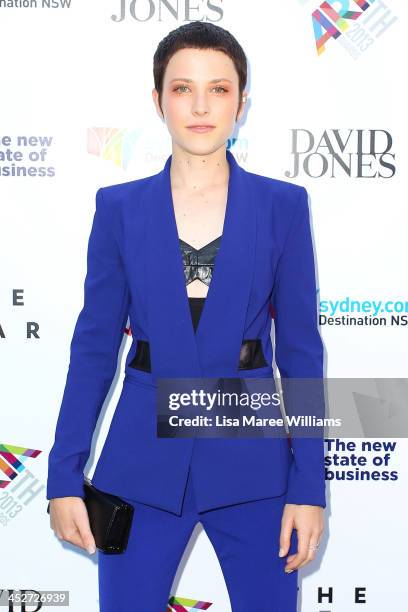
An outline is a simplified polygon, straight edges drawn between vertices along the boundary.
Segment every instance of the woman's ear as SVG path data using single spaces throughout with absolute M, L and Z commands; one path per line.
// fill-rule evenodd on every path
M 244 91 L 241 96 L 239 108 L 236 119 L 237 122 L 242 117 L 248 97 L 248 95 L 247 91 Z
M 162 110 L 161 106 L 159 102 L 159 96 L 157 91 L 156 88 L 153 88 L 152 93 L 153 102 L 154 102 L 158 116 L 160 117 L 160 119 L 164 121 L 164 114 Z

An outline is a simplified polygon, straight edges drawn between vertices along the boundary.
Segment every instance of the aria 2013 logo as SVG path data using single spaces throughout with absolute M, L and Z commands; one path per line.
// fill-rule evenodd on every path
M 381 0 L 328 0 L 321 3 L 311 14 L 313 28 L 317 52 L 319 56 L 330 47 L 326 44 L 335 39 L 355 60 L 380 38 L 397 19 L 392 10 Z M 307 4 L 310 0 L 298 0 L 302 4 Z

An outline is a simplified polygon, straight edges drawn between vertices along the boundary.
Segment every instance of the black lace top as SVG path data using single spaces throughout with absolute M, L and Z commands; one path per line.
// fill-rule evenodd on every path
M 215 239 L 200 249 L 196 249 L 181 239 L 179 240 L 183 261 L 186 286 L 197 278 L 209 287 L 211 281 L 215 260 L 221 241 L 222 235 Z M 206 297 L 189 297 L 190 308 L 194 329 L 196 331 Z
M 181 248 L 184 267 L 184 272 L 187 285 L 197 278 L 206 284 L 209 285 L 211 281 L 212 273 L 216 255 L 218 251 L 221 241 L 221 236 L 218 237 L 200 249 L 196 249 L 181 239 L 179 241 Z

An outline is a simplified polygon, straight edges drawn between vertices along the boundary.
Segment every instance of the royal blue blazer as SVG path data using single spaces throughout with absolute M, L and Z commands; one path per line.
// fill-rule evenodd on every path
M 192 324 L 172 197 L 170 178 L 171 154 L 160 172 L 144 178 L 99 188 L 88 246 L 83 308 L 77 319 L 70 347 L 70 362 L 48 466 L 47 497 L 83 496 L 83 470 L 89 457 L 94 429 L 117 369 L 119 352 L 129 318 L 133 340 L 127 355 L 121 393 L 92 480 L 102 490 L 180 514 L 188 468 L 192 466 L 198 510 L 285 494 L 287 503 L 325 505 L 324 442 L 322 438 L 276 438 L 158 438 L 156 434 L 156 406 L 157 378 L 222 377 L 273 377 L 271 332 L 272 314 L 275 328 L 274 355 L 281 377 L 323 378 L 323 347 L 317 324 L 317 298 L 307 190 L 302 186 L 250 172 L 241 167 L 228 149 L 226 153 L 230 168 L 228 195 L 222 240 L 196 334 Z M 266 365 L 247 371 L 238 368 L 242 339 L 260 339 Z M 141 339 L 150 342 L 151 372 L 129 366 Z

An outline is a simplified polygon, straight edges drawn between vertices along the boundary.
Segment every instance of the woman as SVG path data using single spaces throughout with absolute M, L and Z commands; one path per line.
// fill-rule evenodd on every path
M 88 458 L 95 424 L 116 371 L 118 353 L 129 314 L 133 341 L 127 356 L 123 389 L 92 480 L 95 486 L 133 503 L 135 510 L 128 546 L 122 555 L 107 555 L 98 551 L 100 607 L 102 611 L 138 610 L 160 612 L 166 608 L 174 575 L 195 524 L 200 520 L 216 551 L 225 579 L 233 611 L 296 611 L 297 570 L 314 558 L 323 529 L 324 487 L 323 440 L 293 438 L 291 451 L 286 438 L 241 439 L 161 438 L 156 436 L 155 394 L 159 377 L 272 377 L 271 306 L 275 312 L 276 362 L 283 377 L 322 377 L 323 349 L 317 326 L 315 278 L 306 189 L 297 185 L 244 171 L 226 148 L 226 142 L 245 110 L 246 60 L 243 50 L 230 32 L 210 23 L 191 22 L 167 34 L 154 55 L 154 104 L 172 137 L 172 153 L 161 172 L 149 177 L 99 189 L 89 245 L 84 305 L 74 331 L 68 375 L 49 463 L 47 498 L 51 500 L 51 525 L 58 537 L 94 552 L 94 543 L 83 498 L 83 468 Z

